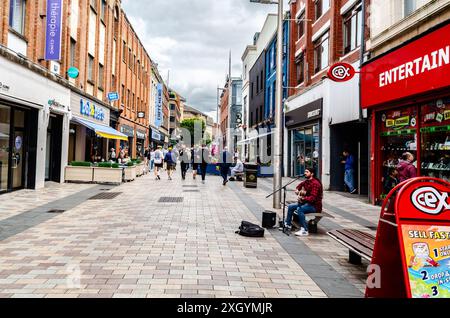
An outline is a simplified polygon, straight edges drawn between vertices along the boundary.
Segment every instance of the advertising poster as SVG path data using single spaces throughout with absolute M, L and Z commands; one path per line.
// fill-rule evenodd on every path
M 405 255 L 411 295 L 412 298 L 450 298 L 450 226 L 418 225 L 402 225 L 402 229 Z
M 163 99 L 163 85 L 161 84 L 157 84 L 156 100 L 155 115 L 155 125 L 158 129 L 162 124 L 163 118 L 163 111 L 162 107 Z

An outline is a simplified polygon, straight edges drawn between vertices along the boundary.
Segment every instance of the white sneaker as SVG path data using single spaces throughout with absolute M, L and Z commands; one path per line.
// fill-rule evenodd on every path
M 308 236 L 309 234 L 309 232 L 304 230 L 302 227 L 299 231 L 295 232 L 295 235 L 298 236 Z
M 285 228 L 288 230 L 291 230 L 292 229 L 292 225 L 289 225 L 285 224 Z M 279 227 L 279 230 L 283 230 L 283 227 Z

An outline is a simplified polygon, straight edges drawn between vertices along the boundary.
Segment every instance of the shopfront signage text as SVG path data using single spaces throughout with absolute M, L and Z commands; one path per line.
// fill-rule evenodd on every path
M 152 139 L 160 141 L 161 139 L 161 135 L 159 133 L 152 131 Z
M 46 35 L 45 58 L 47 60 L 60 60 L 61 56 L 61 32 L 62 10 L 62 5 L 61 0 L 48 0 L 47 3 L 46 29 Z
M 155 111 L 156 109 L 155 116 L 155 126 L 159 128 L 161 126 L 163 118 L 162 104 L 163 94 L 163 85 L 161 84 L 157 84 L 156 104 Z
M 136 133 L 137 140 L 138 139 L 145 139 L 146 135 L 144 132 L 141 132 L 137 130 Z
M 66 106 L 62 104 L 61 104 L 54 99 L 48 101 L 48 106 L 49 104 L 50 109 L 58 109 L 65 110 L 66 108 Z
M 425 213 L 434 215 L 442 213 L 445 210 L 450 210 L 450 205 L 447 201 L 448 197 L 448 193 L 439 191 L 432 187 L 422 187 L 415 190 L 412 194 L 411 199 L 414 206 L 419 210 Z
M 320 114 L 320 109 L 319 109 L 312 111 L 308 112 L 307 117 L 308 119 L 313 117 L 321 115 Z
M 112 92 L 108 93 L 108 100 L 111 101 L 115 101 L 119 100 L 119 94 L 116 92 Z
M 333 65 L 332 65 L 329 70 L 327 74 L 329 78 L 333 81 L 338 82 L 343 82 L 351 80 L 354 76 L 356 72 L 352 65 L 351 65 L 347 63 L 337 63 Z
M 416 39 L 384 55 L 375 58 L 364 65 L 361 70 L 361 88 L 362 108 L 367 108 L 406 98 L 410 96 L 426 93 L 445 88 L 450 86 L 450 36 L 450 24 L 447 24 Z
M 0 90 L 7 91 L 9 91 L 10 87 L 7 85 L 1 82 L 0 83 Z
M 83 99 L 80 99 L 80 114 L 89 117 L 91 117 L 97 120 L 102 121 L 104 120 L 105 116 L 103 109 L 99 106 L 95 105 L 95 104 L 88 101 L 84 102 Z

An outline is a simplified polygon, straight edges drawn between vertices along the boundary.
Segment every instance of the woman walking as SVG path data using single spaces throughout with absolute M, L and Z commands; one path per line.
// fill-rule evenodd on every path
M 166 161 L 166 167 L 169 181 L 170 180 L 172 180 L 171 175 L 172 177 L 172 173 L 175 169 L 176 163 L 176 157 L 171 147 L 170 147 L 164 158 L 165 163 Z
M 155 179 L 160 181 L 159 170 L 163 168 L 163 154 L 161 150 L 162 146 L 158 146 L 157 150 L 155 152 L 155 156 L 154 160 L 155 166 Z
M 186 173 L 189 168 L 190 158 L 190 153 L 189 148 L 188 150 L 184 144 L 179 152 L 182 180 L 185 180 L 186 176 Z

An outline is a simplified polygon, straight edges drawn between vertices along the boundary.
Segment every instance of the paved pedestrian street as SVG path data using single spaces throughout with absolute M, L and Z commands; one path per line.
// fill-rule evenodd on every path
M 333 215 L 335 219 L 323 219 L 319 224 L 319 233 L 306 237 L 287 236 L 277 229 L 267 230 L 264 238 L 249 238 L 234 234 L 243 219 L 261 225 L 261 214 L 264 209 L 272 210 L 272 198 L 264 198 L 272 189 L 272 179 L 258 179 L 258 189 L 245 189 L 242 182 L 229 182 L 227 186 L 222 186 L 220 177 L 208 176 L 205 185 L 190 176 L 183 182 L 177 173 L 171 182 L 165 175 L 157 182 L 151 174 L 118 186 L 63 184 L 48 183 L 44 189 L 34 191 L 26 190 L 3 195 L 0 207 L 0 298 L 34 297 L 38 298 L 51 297 L 145 297 L 149 298 L 170 297 L 363 297 L 367 263 L 357 266 L 348 263 L 348 250 L 325 234 L 327 230 L 348 227 L 374 233 L 380 208 L 366 204 L 362 199 L 329 192 L 324 195 L 324 210 Z

